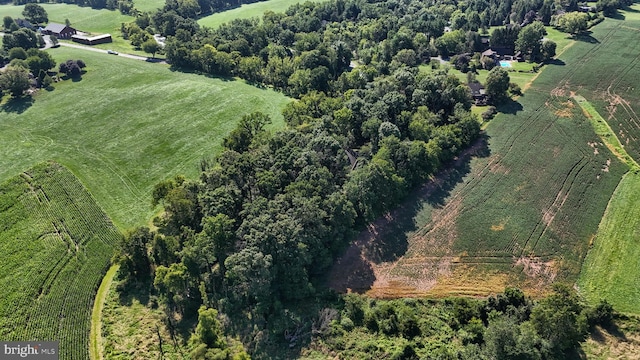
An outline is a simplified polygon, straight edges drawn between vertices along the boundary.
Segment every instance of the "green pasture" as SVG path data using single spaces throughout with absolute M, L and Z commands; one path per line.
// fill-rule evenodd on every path
M 271 11 L 278 13 L 283 12 L 290 7 L 290 6 L 303 1 L 297 0 L 269 0 L 248 4 L 244 4 L 240 7 L 213 14 L 202 18 L 197 21 L 202 26 L 213 28 L 218 28 L 221 24 L 229 22 L 235 19 L 247 19 L 255 17 L 261 18 L 265 11 Z M 310 0 L 313 2 L 318 2 L 323 0 Z
M 83 59 L 87 64 L 87 72 L 80 81 L 67 81 L 56 83 L 53 91 L 40 91 L 32 101 L 10 101 L 6 95 L 0 110 L 0 181 L 15 175 L 41 161 L 53 159 L 70 168 L 88 188 L 118 227 L 122 229 L 144 224 L 155 214 L 150 204 L 152 187 L 161 180 L 180 174 L 193 178 L 198 177 L 200 160 L 214 156 L 221 151 L 221 139 L 232 130 L 243 115 L 256 111 L 264 112 L 273 118 L 273 128 L 283 127 L 281 108 L 290 100 L 282 94 L 266 89 L 262 89 L 237 81 L 171 71 L 167 66 L 82 50 L 61 47 L 50 51 L 58 63 L 67 59 Z
M 134 0 L 134 7 L 140 11 L 145 12 L 152 12 L 158 9 L 158 8 L 162 8 L 165 4 L 165 0 Z
M 622 179 L 615 192 L 608 209 L 600 224 L 597 235 L 593 241 L 593 246 L 585 259 L 578 283 L 580 291 L 590 302 L 597 303 L 600 299 L 605 299 L 613 305 L 616 310 L 640 314 L 640 277 L 637 272 L 640 267 L 640 205 L 640 174 L 630 172 Z
M 103 9 L 99 10 L 88 7 L 80 7 L 76 5 L 54 3 L 41 3 L 40 5 L 44 8 L 48 15 L 49 21 L 52 22 L 64 24 L 66 18 L 71 22 L 71 26 L 80 31 L 89 32 L 98 34 L 103 33 L 109 33 L 113 35 L 119 35 L 121 23 L 133 21 L 133 17 L 127 15 L 123 15 L 118 11 L 114 11 Z M 2 16 L 23 17 L 22 13 L 24 6 L 5 5 L 0 5 L 0 13 Z
M 123 15 L 118 11 L 114 11 L 103 9 L 99 10 L 86 7 L 80 7 L 75 5 L 63 4 L 39 4 L 44 7 L 48 14 L 50 22 L 65 23 L 65 19 L 69 19 L 71 26 L 80 31 L 95 35 L 108 33 L 112 35 L 113 43 L 94 45 L 94 47 L 105 49 L 112 49 L 119 52 L 135 54 L 143 56 L 149 55 L 140 50 L 136 50 L 130 45 L 129 41 L 122 38 L 120 30 L 121 23 L 125 23 L 133 21 L 133 17 L 127 15 Z M 25 6 L 0 5 L 0 14 L 15 17 L 22 17 L 21 12 Z
M 11 341 L 38 340 L 60 340 L 60 359 L 89 359 L 88 349 L 92 306 L 97 287 L 108 266 L 121 235 L 89 193 L 71 172 L 56 163 L 43 163 L 14 176 L 0 184 L 0 246 L 3 256 L 0 266 L 0 287 L 4 293 L 0 300 L 0 338 Z

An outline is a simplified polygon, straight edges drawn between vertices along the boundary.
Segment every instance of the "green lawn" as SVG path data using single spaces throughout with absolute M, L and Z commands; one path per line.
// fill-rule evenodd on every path
M 0 298 L 0 338 L 7 341 L 42 340 L 60 340 L 60 359 L 89 359 L 88 349 L 92 306 L 97 287 L 108 266 L 121 235 L 96 203 L 94 199 L 73 174 L 57 163 L 42 163 L 15 176 L 0 184 L 0 250 L 3 256 L 0 266 L 0 284 L 3 294 Z
M 151 218 L 154 212 L 150 205 L 151 188 L 161 180 L 180 173 L 193 178 L 197 177 L 201 158 L 215 156 L 221 149 L 221 139 L 233 129 L 242 116 L 254 111 L 261 111 L 272 116 L 275 129 L 283 126 L 281 108 L 290 100 L 280 93 L 248 85 L 243 82 L 211 78 L 199 75 L 170 71 L 166 65 L 150 63 L 99 53 L 61 47 L 50 51 L 58 62 L 71 58 L 84 60 L 88 65 L 86 73 L 79 82 L 67 81 L 55 84 L 55 90 L 38 92 L 32 105 L 4 101 L 0 115 L 0 182 L 44 160 L 54 159 L 70 168 L 88 188 L 118 227 L 122 229 L 144 224 Z
M 578 284 L 580 291 L 589 301 L 595 303 L 604 298 L 613 305 L 616 310 L 640 314 L 640 278 L 639 274 L 640 264 L 640 205 L 640 175 L 636 173 L 629 173 L 623 179 L 618 186 L 609 206 L 608 210 L 601 222 L 597 235 L 593 241 L 593 246 L 585 260 Z
M 283 12 L 292 5 L 304 1 L 296 0 L 269 0 L 248 4 L 244 4 L 240 7 L 217 13 L 204 17 L 198 20 L 198 23 L 202 26 L 213 28 L 217 28 L 222 24 L 235 19 L 246 19 L 254 17 L 258 17 L 261 18 L 264 12 L 268 10 L 278 13 Z M 321 0 L 310 0 L 316 2 L 323 1 Z

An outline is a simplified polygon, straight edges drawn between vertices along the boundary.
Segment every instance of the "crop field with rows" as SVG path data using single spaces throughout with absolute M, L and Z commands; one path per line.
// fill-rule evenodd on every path
M 0 298 L 0 338 L 9 341 L 46 340 L 60 340 L 60 359 L 87 359 L 89 355 L 89 336 L 93 299 L 121 235 L 85 188 L 70 171 L 56 163 L 43 163 L 12 178 L 0 185 L 0 250 L 4 257 L 0 265 L 0 287 L 5 295 Z
M 640 78 L 640 46 L 637 41 L 640 31 L 640 21 L 632 17 L 610 19 L 581 36 L 538 76 L 522 97 L 502 108 L 502 113 L 489 124 L 484 138 L 457 160 L 455 166 L 415 193 L 401 208 L 372 224 L 338 263 L 331 278 L 335 288 L 359 290 L 378 297 L 467 295 L 484 295 L 501 290 L 508 285 L 520 286 L 530 293 L 544 294 L 554 280 L 574 283 L 581 275 L 582 265 L 589 248 L 629 220 L 626 209 L 613 212 L 604 228 L 600 222 L 620 180 L 629 169 L 629 159 L 609 144 L 616 143 L 605 138 L 616 135 L 628 155 L 637 160 L 640 155 L 640 121 L 636 114 L 640 93 L 635 88 Z M 585 113 L 577 99 L 587 99 L 611 126 L 609 134 L 594 131 L 590 113 Z M 612 299 L 633 290 L 634 280 L 619 284 L 606 295 Z M 595 274 L 605 272 L 606 262 L 589 261 Z M 591 286 L 587 297 L 596 300 L 599 291 Z

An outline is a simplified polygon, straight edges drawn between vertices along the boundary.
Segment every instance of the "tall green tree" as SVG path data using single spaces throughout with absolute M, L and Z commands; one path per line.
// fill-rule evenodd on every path
M 546 33 L 544 26 L 540 21 L 536 21 L 531 24 L 526 26 L 520 30 L 515 45 L 516 51 L 521 51 L 523 55 L 531 61 L 537 61 L 540 55 L 541 51 L 542 39 Z
M 25 5 L 22 15 L 29 21 L 37 24 L 44 23 L 48 23 L 48 15 L 43 7 L 35 3 L 29 3 Z
M 33 31 L 29 29 L 23 28 L 9 34 L 5 34 L 2 38 L 3 48 L 6 50 L 13 48 L 19 47 L 27 50 L 31 48 L 38 48 L 38 41 L 37 34 Z
M 0 88 L 9 91 L 13 97 L 19 97 L 23 95 L 25 91 L 29 89 L 30 85 L 29 80 L 28 70 L 18 67 L 10 67 L 6 70 L 0 74 Z
M 486 88 L 486 93 L 489 98 L 489 101 L 494 104 L 498 104 L 504 102 L 508 97 L 507 93 L 509 86 L 510 79 L 507 71 L 499 67 L 494 67 L 488 74 L 485 86 Z
M 155 54 L 159 51 L 160 51 L 161 47 L 153 38 L 151 38 L 147 40 L 141 45 L 143 51 L 146 53 L 152 54 L 152 57 L 155 58 Z
M 5 30 L 6 31 L 10 31 L 12 26 L 12 25 L 16 24 L 14 19 L 10 16 L 6 16 L 4 17 L 3 18 L 3 26 Z
M 569 12 L 571 13 L 566 13 L 558 17 L 556 21 L 556 26 L 565 32 L 569 33 L 573 35 L 579 34 L 587 29 L 588 15 L 584 13 L 580 12 Z
M 564 285 L 556 284 L 554 287 L 554 293 L 544 299 L 538 304 L 534 308 L 531 314 L 531 322 L 535 329 L 542 339 L 546 341 L 545 351 L 548 358 L 560 359 L 565 357 L 568 353 L 578 348 L 580 342 L 584 341 L 586 337 L 588 328 L 586 316 L 582 312 L 583 308 L 578 299 L 577 295 L 574 290 Z
M 147 245 L 153 240 L 154 235 L 147 227 L 140 227 L 135 229 L 123 238 L 120 245 L 121 252 L 116 261 L 120 264 L 120 272 L 124 279 L 128 282 L 145 281 L 149 279 L 151 274 L 151 263 L 149 257 Z
M 270 117 L 260 112 L 255 112 L 248 115 L 243 116 L 241 120 L 233 131 L 223 140 L 223 145 L 227 148 L 239 152 L 243 152 L 249 149 L 251 142 L 265 132 L 265 126 L 271 123 Z

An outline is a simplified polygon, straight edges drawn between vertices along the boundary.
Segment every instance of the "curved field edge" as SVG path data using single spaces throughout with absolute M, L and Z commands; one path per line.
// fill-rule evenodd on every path
M 100 360 L 103 358 L 102 353 L 101 334 L 102 320 L 101 322 L 102 312 L 106 298 L 114 278 L 119 268 L 119 265 L 112 265 L 103 278 L 98 289 L 94 302 L 91 319 L 90 346 L 90 358 L 93 360 Z
M 587 300 L 594 303 L 604 298 L 619 311 L 640 314 L 640 278 L 637 273 L 640 268 L 640 205 L 640 174 L 629 171 L 618 185 L 600 225 L 592 246 L 584 262 L 581 275 L 578 281 L 578 287 Z
M 57 163 L 50 162 L 37 165 L 0 185 L 0 250 L 5 256 L 0 264 L 0 285 L 5 295 L 0 300 L 0 338 L 12 341 L 27 340 L 60 340 L 60 357 L 64 359 L 89 359 L 89 338 L 92 306 L 94 297 L 121 235 L 88 192 L 71 172 Z
M 199 165 L 202 158 L 214 156 L 221 150 L 222 139 L 234 128 L 243 115 L 262 110 L 274 120 L 271 129 L 278 129 L 284 126 L 281 110 L 291 99 L 272 90 L 256 88 L 243 82 L 172 71 L 167 66 L 84 50 L 62 47 L 48 50 L 58 63 L 71 59 L 83 59 L 87 65 L 86 72 L 80 81 L 57 82 L 53 91 L 39 91 L 32 101 L 3 104 L 0 109 L 0 181 L 23 171 L 37 163 L 51 159 L 63 164 L 71 170 L 91 192 L 120 230 L 144 224 L 156 213 L 151 207 L 151 194 L 153 186 L 164 179 L 180 174 L 193 178 L 199 176 Z

